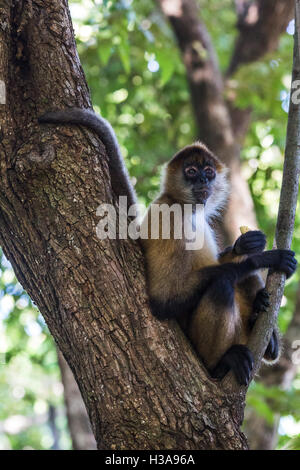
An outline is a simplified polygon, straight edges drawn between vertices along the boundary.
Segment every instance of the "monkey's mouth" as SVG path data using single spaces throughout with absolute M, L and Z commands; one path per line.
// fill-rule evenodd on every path
M 198 189 L 193 191 L 195 199 L 196 199 L 197 203 L 204 204 L 205 204 L 211 193 L 212 192 L 208 189 L 210 188 L 204 188 L 202 189 Z

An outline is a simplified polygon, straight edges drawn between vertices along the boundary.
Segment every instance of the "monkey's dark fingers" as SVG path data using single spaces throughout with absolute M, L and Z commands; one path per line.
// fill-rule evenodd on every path
M 242 355 L 232 356 L 231 369 L 233 372 L 236 378 L 237 382 L 241 385 L 248 385 L 252 368 L 251 367 L 251 362 L 250 364 L 249 359 L 246 355 L 240 354 Z
M 219 361 L 219 362 L 216 367 L 212 370 L 210 372 L 211 377 L 214 378 L 221 380 L 223 379 L 230 369 L 229 365 L 225 362 L 227 361 Z
M 270 304 L 269 295 L 269 294 L 265 288 L 263 288 L 257 292 L 253 305 L 253 311 L 258 313 L 266 311 Z
M 244 378 L 246 370 L 245 369 L 243 362 L 241 361 L 239 356 L 233 354 L 233 355 L 227 357 L 227 362 L 229 367 L 233 372 L 235 376 L 238 383 L 240 384 L 244 384 Z
M 280 257 L 278 264 L 275 267 L 276 270 L 284 272 L 288 278 L 296 271 L 297 265 L 297 261 L 295 257 L 295 252 L 294 252 L 290 250 L 278 250 Z
M 226 374 L 230 369 L 233 373 L 237 381 L 240 385 L 247 385 L 249 381 L 250 375 L 250 369 L 251 365 L 249 362 L 248 358 L 241 353 L 236 353 L 235 351 L 231 350 L 224 356 L 222 361 L 217 370 L 219 379 L 223 379 L 224 375 L 220 376 L 220 370 L 226 370 Z
M 252 230 L 254 231 L 249 231 L 241 235 L 239 238 L 241 238 L 246 241 L 259 241 L 263 244 L 264 243 L 266 243 L 266 236 L 262 231 L 258 230 Z
M 258 292 L 259 296 L 262 298 L 269 299 L 269 294 L 266 288 L 265 287 L 261 289 Z
M 270 341 L 264 355 L 264 358 L 267 360 L 273 361 L 278 358 L 279 352 L 279 343 L 277 334 L 275 330 L 274 330 L 271 337 Z
M 240 350 L 238 354 L 239 362 L 239 363 L 241 367 L 236 370 L 232 369 L 235 374 L 237 380 L 240 385 L 248 385 L 251 377 L 251 374 L 254 364 L 253 356 L 250 350 L 246 347 L 242 348 L 240 348 Z
M 234 245 L 233 251 L 239 255 L 246 254 L 250 254 L 257 253 L 263 251 L 266 245 L 266 236 L 260 231 L 249 231 L 239 237 L 236 241 Z
M 217 365 L 211 373 L 212 377 L 222 379 L 231 368 L 237 380 L 240 385 L 248 385 L 253 367 L 254 362 L 253 357 L 251 352 L 246 346 L 242 345 L 233 345 L 222 357 Z

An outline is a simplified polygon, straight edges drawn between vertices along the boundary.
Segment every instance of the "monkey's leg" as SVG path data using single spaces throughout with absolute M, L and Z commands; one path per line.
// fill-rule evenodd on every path
M 240 313 L 235 302 L 234 287 L 234 282 L 233 277 L 228 276 L 228 271 L 225 276 L 219 273 L 209 285 L 204 294 L 190 323 L 188 335 L 195 347 L 199 355 L 203 360 L 212 377 L 222 379 L 231 369 L 240 384 L 248 384 L 253 366 L 253 359 L 251 351 L 244 345 L 238 344 L 240 335 L 241 326 Z

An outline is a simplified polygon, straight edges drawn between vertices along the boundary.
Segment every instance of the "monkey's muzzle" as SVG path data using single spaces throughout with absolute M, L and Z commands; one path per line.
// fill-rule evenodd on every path
M 208 188 L 202 188 L 200 189 L 194 189 L 193 193 L 197 203 L 201 204 L 205 204 L 211 193 L 211 190 Z

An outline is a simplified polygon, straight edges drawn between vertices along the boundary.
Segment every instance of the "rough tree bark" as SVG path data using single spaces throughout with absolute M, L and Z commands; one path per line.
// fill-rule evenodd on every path
M 61 377 L 64 388 L 64 395 L 68 424 L 72 442 L 72 450 L 96 450 L 96 444 L 94 436 L 92 432 L 90 423 L 85 406 L 83 402 L 81 394 L 72 372 L 61 352 L 57 350 L 58 361 L 61 373 Z
M 87 408 L 99 449 L 247 449 L 247 443 L 239 428 L 243 417 L 245 390 L 237 388 L 235 384 L 227 384 L 227 388 L 210 380 L 176 323 L 161 323 L 152 317 L 148 308 L 142 255 L 137 243 L 130 240 L 99 240 L 96 235 L 96 209 L 102 202 L 117 204 L 116 197 L 112 192 L 105 150 L 101 142 L 85 129 L 47 126 L 39 127 L 36 117 L 50 108 L 74 105 L 90 108 L 90 99 L 76 50 L 71 22 L 66 0 L 3 0 L 0 7 L 0 79 L 5 83 L 7 92 L 6 104 L 0 104 L 1 130 L 0 153 L 0 243 L 18 278 L 42 313 L 57 344 L 72 369 Z

